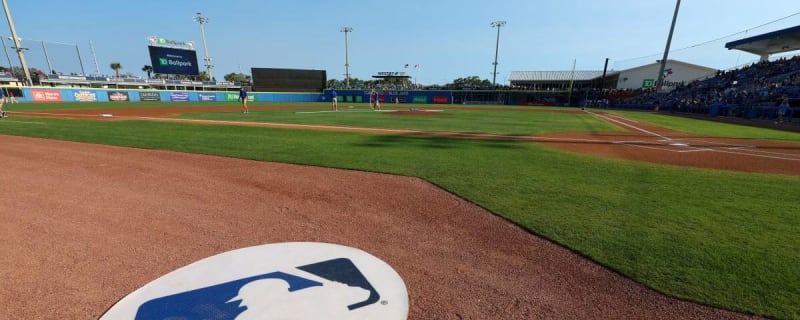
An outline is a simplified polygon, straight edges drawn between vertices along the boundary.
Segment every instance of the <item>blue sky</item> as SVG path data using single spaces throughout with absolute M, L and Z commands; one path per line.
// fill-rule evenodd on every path
M 113 62 L 121 63 L 125 72 L 143 76 L 142 66 L 149 63 L 146 39 L 151 36 L 196 42 L 201 66 L 203 57 L 200 26 L 191 19 L 199 11 L 211 21 L 204 26 L 217 79 L 228 73 L 241 71 L 248 74 L 251 67 L 291 68 L 328 70 L 328 78 L 344 79 L 345 47 L 341 25 L 355 29 L 349 34 L 350 70 L 353 77 L 365 79 L 378 72 L 406 71 L 423 84 L 443 84 L 460 77 L 475 76 L 491 80 L 495 52 L 496 30 L 489 25 L 494 20 L 504 20 L 508 23 L 501 31 L 497 83 L 504 83 L 511 71 L 534 71 L 571 70 L 574 59 L 578 70 L 602 70 L 605 58 L 611 58 L 610 69 L 620 70 L 653 62 L 663 53 L 675 4 L 675 0 L 613 0 L 599 1 L 577 0 L 416 0 L 394 1 L 360 0 L 338 1 L 308 0 L 279 1 L 267 0 L 168 0 L 108 1 L 86 0 L 7 0 L 19 37 L 23 38 L 30 66 L 47 70 L 41 43 L 32 40 L 44 40 L 53 69 L 66 73 L 81 72 L 75 43 L 80 51 L 86 73 L 95 73 L 95 63 L 88 43 L 92 41 L 100 74 L 114 74 L 109 65 Z M 757 60 L 756 56 L 723 48 L 726 42 L 780 29 L 800 25 L 800 3 L 796 0 L 683 0 L 673 41 L 671 58 L 719 69 L 725 69 Z M 0 35 L 6 38 L 11 34 L 3 15 Z M 421 69 L 404 69 L 404 64 L 421 64 Z M 754 27 L 789 16 L 784 20 L 758 28 Z M 694 46 L 729 35 L 733 35 L 704 45 Z M 0 65 L 9 64 L 3 54 Z M 19 65 L 18 59 L 12 57 L 12 64 Z

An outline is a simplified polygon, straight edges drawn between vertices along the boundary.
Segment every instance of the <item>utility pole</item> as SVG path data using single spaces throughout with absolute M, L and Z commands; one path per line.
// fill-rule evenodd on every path
M 508 23 L 505 21 L 495 21 L 491 23 L 491 27 L 496 27 L 497 29 L 497 36 L 496 47 L 495 60 L 493 64 L 494 65 L 493 78 L 493 86 L 496 86 L 497 64 L 498 65 L 499 44 L 500 36 L 500 28 L 506 25 Z
M 659 72 L 656 83 L 656 92 L 660 91 L 663 84 L 664 78 L 664 74 L 666 67 L 669 52 L 678 14 L 681 0 L 677 0 L 677 1 L 667 42 L 663 57 L 661 63 Z
M 199 11 L 194 18 L 194 21 L 199 23 L 200 25 L 201 34 L 204 47 L 204 51 L 205 57 L 204 59 L 207 70 L 209 81 L 215 81 L 212 73 L 213 67 L 211 63 L 212 59 L 209 55 L 208 47 L 207 45 L 206 38 L 203 25 L 209 21 L 209 19 L 205 17 L 204 18 Z
M 349 59 L 349 51 L 348 34 L 354 30 L 350 27 L 341 27 L 339 32 L 343 32 L 345 35 L 345 56 L 346 64 L 345 62 L 346 72 L 345 87 L 350 89 L 350 77 L 349 66 L 350 68 Z
M 5 12 L 10 29 L 13 43 L 14 43 L 14 48 L 18 54 L 21 66 L 25 75 L 27 84 L 32 86 L 32 81 L 31 77 L 23 51 L 27 49 L 21 47 L 19 39 L 16 32 L 10 12 L 8 8 L 6 0 L 2 0 L 2 4 Z

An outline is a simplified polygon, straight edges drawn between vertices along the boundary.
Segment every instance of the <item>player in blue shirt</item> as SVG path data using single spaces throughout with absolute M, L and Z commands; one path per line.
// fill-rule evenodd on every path
M 0 88 L 0 119 L 8 117 L 7 116 L 7 112 L 2 110 L 4 104 L 6 100 L 6 96 L 5 91 L 7 89 L 2 88 L 1 90 Z
M 239 98 L 242 102 L 243 113 L 247 114 L 248 112 L 249 114 L 249 110 L 247 106 L 248 94 L 247 90 L 245 87 L 241 87 L 239 94 Z
M 332 110 L 334 111 L 338 111 L 338 101 L 337 92 L 334 90 L 333 89 L 330 93 L 331 100 L 332 106 Z

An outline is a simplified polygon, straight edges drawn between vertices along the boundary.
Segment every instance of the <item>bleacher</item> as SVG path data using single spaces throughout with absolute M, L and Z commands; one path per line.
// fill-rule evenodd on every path
M 137 89 L 155 89 L 168 90 L 172 89 L 181 90 L 218 90 L 222 91 L 237 90 L 242 86 L 239 83 L 223 81 L 203 81 L 181 80 L 157 79 L 127 78 L 120 77 L 67 75 L 49 75 L 45 78 L 40 80 L 41 84 L 48 85 L 55 87 L 64 86 L 75 87 L 98 88 L 114 88 Z

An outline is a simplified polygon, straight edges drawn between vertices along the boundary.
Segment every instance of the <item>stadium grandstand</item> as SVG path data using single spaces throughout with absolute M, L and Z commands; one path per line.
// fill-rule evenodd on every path
M 227 91 L 234 91 L 239 89 L 241 85 L 233 82 L 205 81 L 179 80 L 153 79 L 95 76 L 67 75 L 47 75 L 46 77 L 38 78 L 38 82 L 43 85 L 47 85 L 53 87 L 90 88 L 134 89 L 178 90 L 183 90 L 200 91 L 204 90 Z

